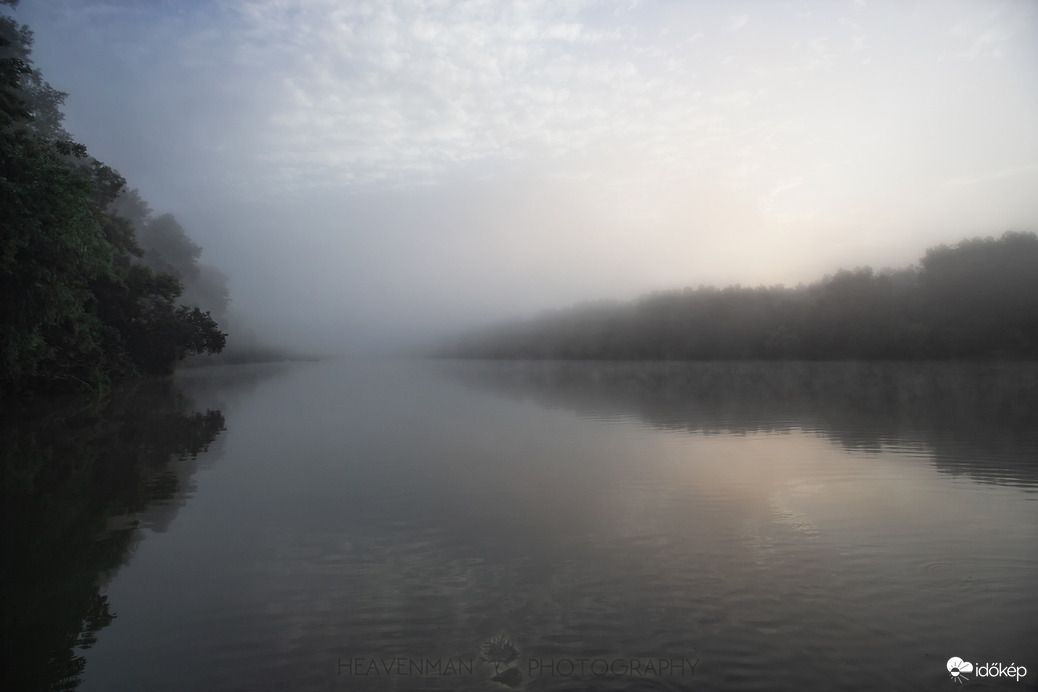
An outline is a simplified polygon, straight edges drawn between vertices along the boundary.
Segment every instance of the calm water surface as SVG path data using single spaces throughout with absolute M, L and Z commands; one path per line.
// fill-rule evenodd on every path
M 1038 368 L 1032 365 L 892 364 L 620 364 L 340 361 L 289 365 L 187 371 L 165 395 L 167 417 L 134 418 L 150 405 L 131 402 L 71 431 L 66 443 L 15 440 L 14 454 L 64 459 L 89 434 L 97 469 L 113 458 L 132 458 L 137 483 L 113 500 L 81 501 L 90 530 L 48 529 L 60 500 L 21 499 L 26 508 L 5 510 L 7 524 L 31 525 L 32 547 L 21 546 L 34 572 L 24 598 L 38 611 L 7 617 L 35 667 L 22 675 L 53 675 L 84 690 L 573 689 L 805 690 L 957 689 L 945 666 L 949 658 L 1027 666 L 1022 680 L 965 675 L 970 685 L 1035 690 L 1038 677 Z M 90 433 L 111 420 L 121 421 L 110 436 Z M 72 603 L 66 615 L 51 614 L 55 602 Z

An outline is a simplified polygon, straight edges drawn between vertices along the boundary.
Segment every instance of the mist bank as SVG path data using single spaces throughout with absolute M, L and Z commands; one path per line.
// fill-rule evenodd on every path
M 998 238 L 976 238 L 930 248 L 915 266 L 878 272 L 869 267 L 838 271 L 811 285 L 760 287 L 702 287 L 654 293 L 631 302 L 587 304 L 470 333 L 440 343 L 431 353 L 441 357 L 508 359 L 619 360 L 823 359 L 1038 359 L 1038 237 L 1033 233 L 1007 232 Z
M 205 365 L 268 362 L 303 358 L 287 349 L 273 345 L 258 336 L 248 323 L 231 308 L 231 298 L 228 276 L 218 268 L 202 261 L 203 250 L 173 214 L 167 213 L 156 215 L 137 189 L 123 190 L 108 209 L 109 213 L 130 223 L 141 252 L 138 261 L 156 273 L 175 277 L 183 290 L 177 299 L 181 305 L 197 307 L 215 320 L 226 337 L 224 347 L 218 351 L 196 351 L 186 355 L 180 364 L 186 367 Z

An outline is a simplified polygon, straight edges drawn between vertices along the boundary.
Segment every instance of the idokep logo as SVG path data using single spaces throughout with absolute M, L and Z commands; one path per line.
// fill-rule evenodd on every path
M 952 679 L 959 683 L 970 679 L 964 674 L 973 672 L 977 678 L 1002 677 L 1014 678 L 1018 682 L 1027 675 L 1027 668 L 1023 666 L 1016 666 L 1014 662 L 1008 665 L 1001 663 L 979 663 L 975 665 L 958 657 L 952 657 L 947 662 L 947 669 Z
M 973 672 L 973 667 L 972 663 L 964 661 L 958 657 L 951 657 L 947 663 L 947 668 L 953 680 L 961 684 L 965 680 L 970 680 L 964 674 Z

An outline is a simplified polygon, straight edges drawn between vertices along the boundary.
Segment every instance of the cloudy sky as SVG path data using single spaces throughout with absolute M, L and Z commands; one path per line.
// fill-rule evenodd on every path
M 469 1 L 375 0 L 23 0 L 13 15 L 36 31 L 35 62 L 53 86 L 68 93 L 66 127 L 100 159 L 116 167 L 159 212 L 173 212 L 205 250 L 204 259 L 229 273 L 234 306 L 282 342 L 316 339 L 327 345 L 381 343 L 600 298 L 619 299 L 681 286 L 810 282 L 842 266 L 906 266 L 931 245 L 1013 229 L 1038 231 L 1038 4 L 1029 0 L 862 0 L 729 2 L 638 0 Z

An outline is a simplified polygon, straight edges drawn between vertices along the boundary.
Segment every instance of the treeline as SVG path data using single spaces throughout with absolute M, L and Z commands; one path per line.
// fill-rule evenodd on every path
M 1038 358 L 1038 238 L 1032 233 L 1008 232 L 997 238 L 964 240 L 955 245 L 931 248 L 915 267 L 877 272 L 869 268 L 841 271 L 809 286 L 747 288 L 736 286 L 720 289 L 710 287 L 655 293 L 631 303 L 587 305 L 464 336 L 437 349 L 437 356 L 470 358 L 616 360 L 820 359 Z
M 94 159 L 61 127 L 64 94 L 52 88 L 31 63 L 32 32 L 9 17 L 0 15 L 0 388 L 7 392 L 46 388 L 105 389 L 113 379 L 136 374 L 168 374 L 188 354 L 221 352 L 227 339 L 210 312 L 226 307 L 226 288 L 221 275 L 206 273 L 212 289 L 208 298 L 191 294 L 192 304 L 184 305 L 184 285 L 204 273 L 196 262 L 200 249 L 192 244 L 171 216 L 154 217 L 138 194 L 126 192 L 126 182 L 115 170 Z

